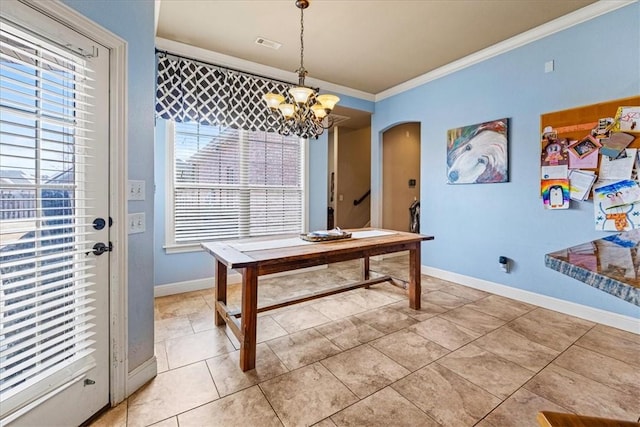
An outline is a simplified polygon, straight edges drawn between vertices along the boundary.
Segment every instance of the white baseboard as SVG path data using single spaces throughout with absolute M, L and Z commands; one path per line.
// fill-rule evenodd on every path
M 159 285 L 154 286 L 154 297 L 159 297 L 207 289 L 213 288 L 214 284 L 214 278 L 210 277 L 211 278 L 193 280 Z M 230 284 L 233 275 L 227 277 Z M 241 275 L 235 274 L 239 277 Z
M 536 293 L 496 283 L 481 279 L 423 265 L 420 273 L 491 293 L 577 317 L 637 334 L 639 333 L 639 319 L 610 312 Z
M 212 289 L 214 286 L 214 277 L 209 278 L 158 285 L 154 286 L 154 297 L 159 297 L 207 289 Z M 312 271 L 327 268 L 327 265 L 318 266 L 305 268 L 262 276 L 262 278 L 271 278 Z M 241 274 L 234 272 L 230 272 L 227 277 L 227 283 L 228 285 L 241 283 Z
M 128 397 L 157 375 L 157 360 L 155 355 L 143 363 L 128 374 L 126 385 L 126 397 Z

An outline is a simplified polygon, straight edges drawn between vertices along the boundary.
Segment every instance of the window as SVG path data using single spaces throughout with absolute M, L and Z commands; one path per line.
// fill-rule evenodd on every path
M 223 240 L 288 233 L 299 233 L 303 230 L 304 200 L 304 141 L 296 137 L 286 137 L 270 132 L 233 129 L 228 127 L 204 125 L 193 122 L 179 122 L 167 121 L 168 144 L 167 149 L 168 175 L 167 180 L 168 212 L 167 247 L 197 244 L 202 241 Z

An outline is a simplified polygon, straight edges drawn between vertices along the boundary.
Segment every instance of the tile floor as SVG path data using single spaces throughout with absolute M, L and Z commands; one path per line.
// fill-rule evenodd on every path
M 155 346 L 158 363 L 158 376 L 124 402 L 95 421 L 94 426 L 356 426 L 537 426 L 535 415 L 540 409 L 630 420 L 640 417 L 640 336 L 423 275 L 422 310 L 410 310 L 404 290 L 386 283 L 259 314 L 257 369 L 244 373 L 238 368 L 238 341 L 223 328 L 213 326 L 213 290 L 157 298 L 155 305 Z M 260 280 L 259 303 L 266 304 L 286 295 L 299 294 L 359 279 L 359 263 L 351 262 L 290 276 Z M 406 279 L 408 257 L 396 257 L 372 263 L 372 269 Z M 231 285 L 229 304 L 239 303 L 238 285 Z

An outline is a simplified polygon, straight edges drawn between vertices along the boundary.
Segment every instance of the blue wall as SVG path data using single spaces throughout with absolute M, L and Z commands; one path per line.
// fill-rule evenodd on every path
M 423 245 L 421 264 L 629 316 L 640 317 L 640 308 L 544 267 L 544 254 L 602 237 L 604 233 L 594 231 L 593 202 L 571 203 L 571 210 L 554 211 L 544 210 L 539 193 L 540 141 L 540 114 L 640 94 L 640 3 L 628 6 L 408 91 L 376 103 L 372 124 L 372 188 L 380 188 L 380 144 L 382 131 L 400 122 L 417 121 L 421 122 L 421 233 L 434 235 L 436 239 Z M 448 129 L 496 119 L 510 117 L 510 182 L 502 184 L 446 185 L 446 133 Z M 498 267 L 498 258 L 501 254 L 515 261 L 511 274 L 502 273 Z M 544 62 L 555 60 L 555 72 L 544 73 Z
M 128 366 L 130 371 L 154 356 L 153 333 L 154 329 L 153 292 L 153 268 L 154 262 L 152 249 L 154 241 L 153 228 L 154 219 L 153 192 L 153 144 L 154 140 L 153 127 L 155 87 L 154 30 L 154 2 L 150 0 L 124 1 L 115 2 L 107 1 L 62 0 L 66 4 L 128 42 L 128 145 L 127 149 L 128 163 L 128 178 L 134 180 L 144 180 L 146 184 L 146 201 L 129 201 L 128 206 L 129 212 L 146 212 L 146 233 L 129 235 L 128 257 Z

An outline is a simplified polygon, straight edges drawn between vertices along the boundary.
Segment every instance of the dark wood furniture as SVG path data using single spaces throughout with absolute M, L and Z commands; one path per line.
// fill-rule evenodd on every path
M 548 411 L 542 411 L 537 414 L 537 420 L 540 427 L 640 427 L 640 423 L 631 421 L 618 420 L 587 416 L 568 413 L 560 413 Z
M 215 278 L 215 324 L 219 326 L 226 323 L 240 342 L 240 367 L 244 372 L 255 368 L 256 348 L 257 313 L 361 287 L 368 287 L 373 284 L 391 280 L 390 276 L 371 278 L 369 268 L 369 257 L 403 251 L 409 251 L 410 267 L 408 288 L 409 298 L 409 306 L 414 309 L 420 309 L 420 263 L 421 241 L 432 240 L 433 236 L 386 230 L 362 229 L 348 231 L 353 232 L 353 237 L 348 239 L 308 244 L 300 238 L 300 245 L 290 246 L 298 237 L 287 236 L 267 241 L 257 241 L 256 245 L 251 246 L 256 240 L 208 243 L 203 243 L 202 247 L 215 258 L 216 269 Z M 362 281 L 259 308 L 257 299 L 258 276 L 345 261 L 355 259 L 363 259 Z M 227 269 L 235 269 L 242 274 L 241 307 L 240 311 L 232 311 L 227 306 Z M 372 237 L 357 238 L 364 234 L 372 234 Z M 280 240 L 285 247 L 277 247 Z

